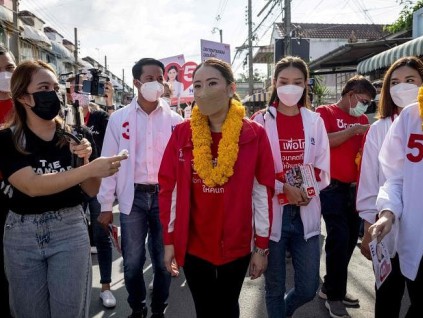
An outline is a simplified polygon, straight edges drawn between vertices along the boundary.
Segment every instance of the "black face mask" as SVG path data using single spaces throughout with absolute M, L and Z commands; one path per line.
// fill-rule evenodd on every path
M 32 111 L 39 117 L 45 120 L 51 120 L 58 115 L 61 108 L 61 103 L 59 97 L 55 91 L 43 91 L 37 92 L 32 94 L 34 99 L 35 105 L 34 107 L 31 107 Z

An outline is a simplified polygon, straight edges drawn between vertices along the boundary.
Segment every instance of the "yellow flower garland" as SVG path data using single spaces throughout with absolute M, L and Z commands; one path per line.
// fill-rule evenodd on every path
M 420 118 L 422 119 L 422 131 L 423 129 L 423 87 L 422 85 L 419 89 L 418 97 L 419 109 Z
M 194 168 L 206 186 L 213 187 L 225 184 L 233 174 L 233 169 L 238 156 L 239 147 L 238 144 L 242 126 L 242 120 L 245 115 L 245 109 L 239 101 L 232 99 L 227 116 L 222 126 L 222 138 L 219 143 L 218 150 L 217 165 L 213 167 L 211 148 L 212 139 L 208 121 L 208 117 L 201 114 L 197 105 L 193 108 L 190 122 L 192 133 L 194 164 Z

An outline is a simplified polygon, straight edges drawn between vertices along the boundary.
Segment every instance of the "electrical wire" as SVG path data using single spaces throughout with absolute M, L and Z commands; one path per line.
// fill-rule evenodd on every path
M 65 38 L 72 39 L 75 37 L 69 33 L 68 32 L 64 27 L 62 27 L 63 24 L 59 21 L 45 9 L 42 8 L 32 0 L 27 0 L 28 3 L 32 4 L 31 6 L 33 11 L 40 15 L 43 20 L 47 20 L 45 21 L 50 23 L 47 24 L 53 25 L 51 26 L 65 37 Z

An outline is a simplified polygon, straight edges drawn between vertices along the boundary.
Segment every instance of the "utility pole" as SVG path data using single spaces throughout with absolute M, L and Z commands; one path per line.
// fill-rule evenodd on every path
M 283 22 L 284 22 L 285 35 L 284 42 L 284 56 L 290 55 L 292 54 L 291 43 L 291 0 L 286 0 L 284 1 L 285 5 L 284 10 L 285 11 L 284 18 Z
M 107 57 L 105 54 L 104 61 L 105 65 L 104 63 L 105 71 L 107 71 Z
M 13 0 L 13 30 L 12 43 L 12 48 L 11 48 L 17 64 L 20 62 L 20 51 L 19 34 L 18 17 L 18 13 L 19 7 L 18 0 Z
M 78 53 L 79 47 L 78 43 L 77 28 L 74 28 L 74 41 L 75 45 L 74 56 L 75 60 L 74 69 L 74 73 L 77 74 L 78 74 Z
M 252 0 L 248 0 L 248 54 L 249 82 L 249 88 L 248 93 L 251 97 L 253 94 L 254 87 L 253 70 L 253 46 L 252 39 L 253 41 L 252 22 Z
M 124 93 L 125 91 L 125 73 L 123 68 L 122 71 L 122 83 L 123 89 L 122 89 Z
M 217 30 L 219 31 L 220 37 L 220 43 L 223 43 L 223 37 L 222 33 L 223 35 L 223 30 L 217 27 L 214 27 L 212 30 L 213 35 L 216 31 Z

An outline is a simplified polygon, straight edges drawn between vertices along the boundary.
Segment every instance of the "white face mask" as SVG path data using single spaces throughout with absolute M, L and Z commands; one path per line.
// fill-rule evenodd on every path
M 12 74 L 11 72 L 3 71 L 5 72 L 0 72 L 0 91 L 5 92 L 10 92 L 10 82 Z
M 354 117 L 358 117 L 364 114 L 366 111 L 368 107 L 368 104 L 365 104 L 359 101 L 358 100 L 356 96 L 355 96 L 357 100 L 357 103 L 355 107 L 353 109 L 351 106 L 351 102 L 350 100 L 350 105 L 349 114 Z
M 298 103 L 302 96 L 305 88 L 297 85 L 285 85 L 283 86 L 279 86 L 277 89 L 277 94 L 280 101 L 285 105 L 289 107 L 295 106 Z
M 139 91 L 142 96 L 148 101 L 150 102 L 154 102 L 158 100 L 160 96 L 164 93 L 164 86 L 160 83 L 158 81 L 154 81 L 152 82 L 148 82 L 141 84 Z
M 395 85 L 390 88 L 390 93 L 393 101 L 397 106 L 402 108 L 417 101 L 418 92 L 419 88 L 417 85 L 408 83 L 400 83 L 396 85 Z
M 90 96 L 85 94 L 81 94 L 73 92 L 72 94 L 71 92 L 72 101 L 74 101 L 78 100 L 79 102 L 79 106 L 84 107 L 88 107 L 90 102 Z

